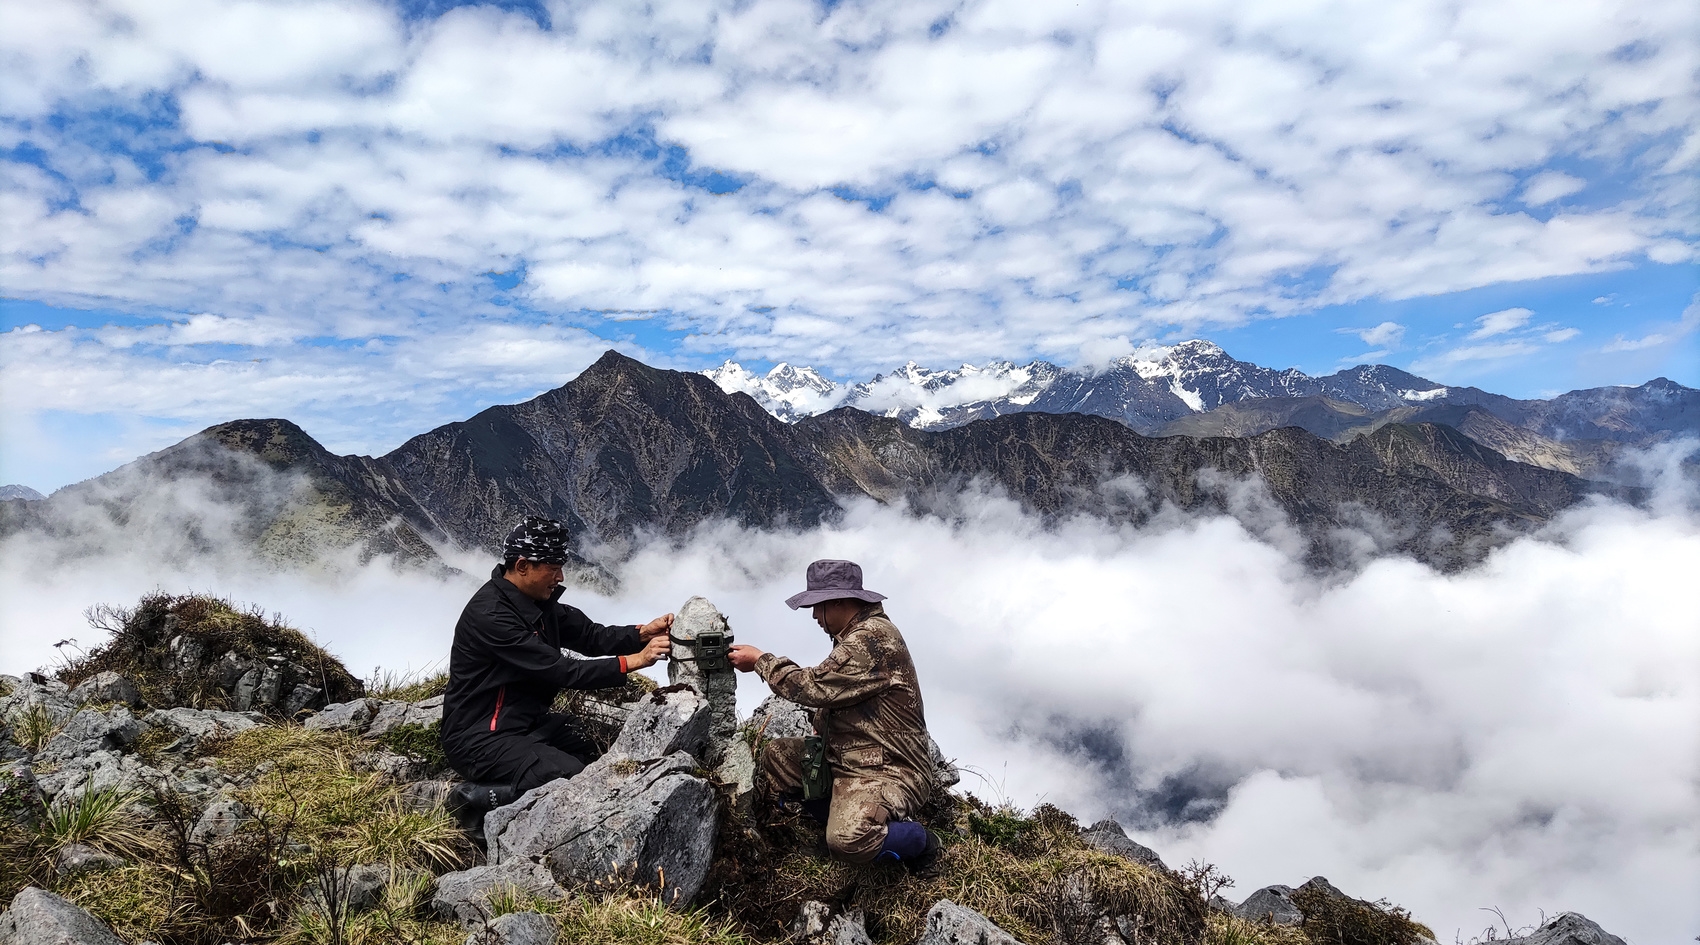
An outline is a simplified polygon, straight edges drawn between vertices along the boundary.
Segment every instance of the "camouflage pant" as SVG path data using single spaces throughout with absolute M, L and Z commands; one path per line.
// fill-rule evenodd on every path
M 918 807 L 919 799 L 899 781 L 835 773 L 832 784 L 826 830 L 827 848 L 835 857 L 853 863 L 870 863 L 877 857 L 886 837 L 888 821 L 906 819 Z M 761 753 L 759 765 L 769 803 L 787 797 L 800 797 L 803 783 L 802 751 L 803 738 L 780 738 L 767 743 Z

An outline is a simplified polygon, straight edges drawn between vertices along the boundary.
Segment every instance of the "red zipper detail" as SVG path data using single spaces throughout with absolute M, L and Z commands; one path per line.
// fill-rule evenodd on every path
M 496 732 L 498 720 L 505 695 L 505 685 L 499 688 L 498 694 L 490 724 L 490 732 Z

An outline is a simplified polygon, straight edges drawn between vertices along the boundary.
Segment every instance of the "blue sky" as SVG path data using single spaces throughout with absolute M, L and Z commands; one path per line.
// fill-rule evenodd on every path
M 10 8 L 0 38 L 0 216 L 0 479 L 50 491 L 235 416 L 290 416 L 336 451 L 381 453 L 422 429 L 559 385 L 610 345 L 662 366 L 803 363 L 852 381 L 912 359 L 933 367 L 1003 358 L 1096 364 L 1146 342 L 1208 337 L 1243 359 L 1322 374 L 1366 359 L 1522 397 L 1663 376 L 1700 386 L 1696 252 L 1700 11 L 1684 2 L 1605 6 L 1403 2 L 1370 9 L 1248 3 L 926 4 L 770 2 L 651 4 L 102 0 Z

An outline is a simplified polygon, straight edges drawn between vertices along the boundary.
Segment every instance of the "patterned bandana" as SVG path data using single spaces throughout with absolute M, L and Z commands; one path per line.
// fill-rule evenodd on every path
M 535 562 L 550 564 L 565 564 L 567 560 L 567 532 L 565 526 L 559 521 L 538 516 L 528 516 L 507 535 L 504 544 L 503 554 L 505 560 L 522 557 Z

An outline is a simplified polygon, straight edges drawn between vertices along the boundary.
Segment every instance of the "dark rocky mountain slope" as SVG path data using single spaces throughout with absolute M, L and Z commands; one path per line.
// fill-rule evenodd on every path
M 1449 569 L 1470 563 L 1508 536 L 1537 525 L 1598 486 L 1566 473 L 1514 462 L 1444 425 L 1389 423 L 1341 444 L 1290 426 L 1246 436 L 1144 436 L 1115 420 L 1078 414 L 1016 413 L 933 432 L 846 407 L 788 426 L 743 394 L 728 394 L 702 375 L 656 369 L 610 351 L 575 380 L 525 403 L 495 407 L 421 435 L 382 458 L 334 456 L 287 420 L 244 420 L 213 427 L 183 443 L 40 502 L 0 502 L 0 534 L 31 528 L 74 535 L 92 515 L 131 524 L 185 481 L 208 481 L 212 499 L 233 506 L 240 536 L 276 558 L 307 558 L 318 546 L 358 546 L 362 553 L 428 560 L 433 542 L 493 551 L 512 522 L 529 512 L 567 520 L 581 545 L 619 546 L 644 533 L 679 534 L 702 522 L 723 517 L 750 526 L 810 526 L 838 512 L 842 501 L 864 497 L 948 511 L 969 482 L 991 483 L 1040 515 L 1094 514 L 1118 522 L 1143 522 L 1167 508 L 1229 512 L 1265 530 L 1270 517 L 1242 484 L 1252 482 L 1301 532 L 1313 565 L 1347 565 L 1363 552 L 1363 539 Z

